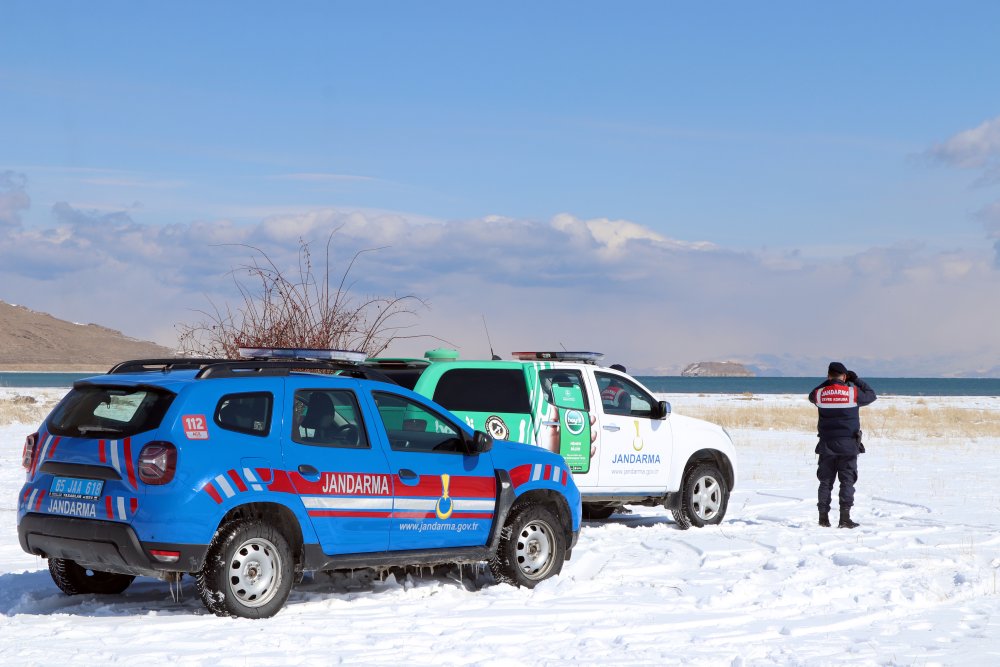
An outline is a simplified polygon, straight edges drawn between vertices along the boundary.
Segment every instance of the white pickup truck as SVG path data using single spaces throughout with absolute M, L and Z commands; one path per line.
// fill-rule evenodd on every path
M 457 354 L 431 350 L 425 359 L 369 359 L 367 364 L 462 417 L 472 428 L 484 430 L 499 438 L 537 445 L 563 455 L 582 494 L 585 519 L 605 519 L 626 504 L 662 505 L 669 509 L 680 528 L 721 523 L 737 478 L 737 460 L 733 442 L 722 426 L 672 413 L 669 403 L 657 400 L 641 383 L 622 371 L 598 365 L 604 355 L 586 352 L 516 352 L 511 360 L 457 360 Z

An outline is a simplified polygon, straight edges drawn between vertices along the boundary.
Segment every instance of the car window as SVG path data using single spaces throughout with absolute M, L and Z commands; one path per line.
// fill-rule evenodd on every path
M 506 369 L 487 369 L 462 368 L 446 371 L 440 377 L 431 399 L 451 411 L 490 412 L 525 414 L 530 412 L 530 403 L 524 373 L 520 368 Z
M 54 410 L 48 422 L 48 428 L 51 433 L 62 436 L 92 438 L 106 437 L 111 438 L 127 437 L 157 428 L 175 397 L 174 393 L 155 387 L 102 386 L 85 384 L 74 387 Z
M 656 402 L 650 394 L 637 385 L 622 376 L 598 371 L 595 375 L 600 391 L 602 410 L 605 414 L 622 415 L 649 418 L 652 414 L 652 409 Z
M 255 392 L 253 393 L 230 394 L 222 397 L 217 404 L 214 417 L 215 423 L 225 429 L 257 436 L 264 436 L 268 435 L 270 427 L 273 397 L 269 392 Z
M 466 453 L 461 433 L 458 427 L 449 420 L 421 404 L 406 397 L 386 392 L 372 392 L 392 450 L 415 452 L 456 453 Z
M 545 400 L 549 403 L 558 407 L 588 411 L 590 406 L 584 387 L 582 373 L 578 371 L 558 370 L 544 370 L 539 372 L 539 378 Z
M 292 437 L 293 441 L 308 445 L 328 447 L 359 448 L 370 448 L 357 400 L 352 390 L 306 389 L 296 391 L 294 395 Z

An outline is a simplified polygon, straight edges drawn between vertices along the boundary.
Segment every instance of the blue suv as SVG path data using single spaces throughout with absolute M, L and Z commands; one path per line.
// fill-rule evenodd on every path
M 47 558 L 52 579 L 65 594 L 122 593 L 137 576 L 152 576 L 176 583 L 185 572 L 194 575 L 203 604 L 216 615 L 261 618 L 277 614 L 304 571 L 487 562 L 497 581 L 530 587 L 559 572 L 577 540 L 581 515 L 580 495 L 562 457 L 535 447 L 493 439 L 427 399 L 358 364 L 365 355 L 330 351 L 248 350 L 248 360 L 162 359 L 123 362 L 104 375 L 79 381 L 26 442 L 22 459 L 28 475 L 18 500 L 18 534 L 23 550 Z

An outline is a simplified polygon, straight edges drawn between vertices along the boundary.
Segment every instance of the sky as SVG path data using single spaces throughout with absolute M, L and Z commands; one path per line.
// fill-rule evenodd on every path
M 203 320 L 202 310 L 241 303 L 233 270 L 263 255 L 294 274 L 302 241 L 321 257 L 330 237 L 332 274 L 339 277 L 358 250 L 347 281 L 355 297 L 413 295 L 425 303 L 396 321 L 401 337 L 388 352 L 415 356 L 442 344 L 454 346 L 467 358 L 528 349 L 596 349 L 636 373 L 676 373 L 692 362 L 734 360 L 768 373 L 821 376 L 829 359 L 842 359 L 863 375 L 1000 374 L 1000 87 L 1000 5 L 992 2 L 797 3 L 554 2 L 538 3 L 391 2 L 45 3 L 11 0 L 0 6 L 0 299 L 73 321 L 106 325 L 131 336 L 176 346 L 178 326 Z

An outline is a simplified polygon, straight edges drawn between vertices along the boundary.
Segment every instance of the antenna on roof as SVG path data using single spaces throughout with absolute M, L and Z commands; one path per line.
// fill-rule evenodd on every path
M 481 316 L 483 321 L 484 327 L 487 337 L 491 355 L 491 360 L 501 360 L 500 356 L 495 354 L 493 349 L 484 314 Z

